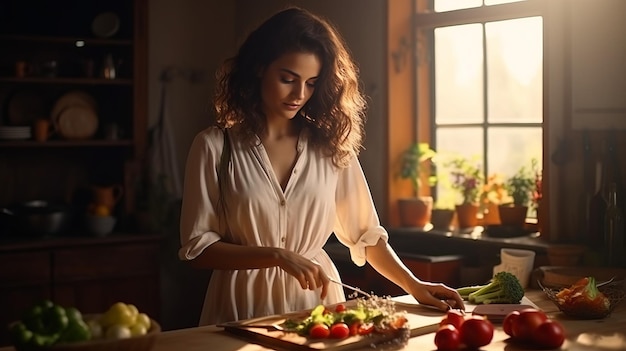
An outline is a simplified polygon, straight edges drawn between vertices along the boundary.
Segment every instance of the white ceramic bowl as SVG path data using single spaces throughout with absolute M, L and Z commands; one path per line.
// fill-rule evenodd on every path
M 116 222 L 116 218 L 113 216 L 103 216 L 87 215 L 85 223 L 86 227 L 90 234 L 101 237 L 110 234 L 113 230 L 115 226 Z

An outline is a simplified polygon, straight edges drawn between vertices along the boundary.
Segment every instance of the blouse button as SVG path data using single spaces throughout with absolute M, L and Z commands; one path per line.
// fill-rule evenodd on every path
M 286 204 L 285 200 L 281 200 L 280 204 L 281 206 L 285 206 L 285 202 Z
M 285 242 L 286 238 L 285 237 L 281 237 L 281 242 Z

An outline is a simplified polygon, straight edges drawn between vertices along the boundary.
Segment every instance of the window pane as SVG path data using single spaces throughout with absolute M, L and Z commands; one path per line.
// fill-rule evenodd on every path
M 434 4 L 434 8 L 436 12 L 441 12 L 462 9 L 482 6 L 482 0 L 435 0 Z
M 483 40 L 481 23 L 438 28 L 434 30 L 435 46 L 435 104 L 436 124 L 482 122 L 484 118 L 483 97 Z
M 508 177 L 513 175 L 522 165 L 530 169 L 532 158 L 536 159 L 542 165 L 542 127 L 490 127 L 487 132 L 487 138 L 488 148 L 487 157 L 488 161 L 487 170 L 488 174 L 498 173 Z
M 436 129 L 436 135 L 437 141 L 436 146 L 438 164 L 437 171 L 439 177 L 437 185 L 437 205 L 440 206 L 452 207 L 461 201 L 460 194 L 450 188 L 450 182 L 449 171 L 443 167 L 443 163 L 457 157 L 461 156 L 477 162 L 481 168 L 484 160 L 482 140 L 483 140 L 483 130 L 479 127 L 455 128 L 443 128 L 441 127 Z
M 542 17 L 532 17 L 520 19 L 492 22 L 485 24 L 488 73 L 488 122 L 527 122 L 538 123 L 542 122 L 542 61 L 543 57 L 542 42 Z

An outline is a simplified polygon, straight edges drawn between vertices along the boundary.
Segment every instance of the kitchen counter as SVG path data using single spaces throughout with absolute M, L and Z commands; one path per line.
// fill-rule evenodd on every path
M 600 320 L 575 320 L 569 319 L 562 315 L 541 290 L 528 290 L 526 297 L 544 311 L 552 318 L 561 322 L 566 330 L 567 339 L 561 349 L 570 351 L 587 350 L 626 350 L 626 304 L 619 305 L 610 317 Z M 152 351 L 175 351 L 179 350 L 194 351 L 204 351 L 208 347 L 216 351 L 227 350 L 250 351 L 269 350 L 273 349 L 248 342 L 226 332 L 221 328 L 214 326 L 199 327 L 162 332 L 159 336 L 155 346 Z M 507 342 L 508 337 L 502 330 L 501 325 L 497 325 L 493 340 L 490 344 L 482 348 L 483 351 L 498 350 L 516 351 L 526 349 L 521 346 Z M 404 350 L 435 350 L 434 333 L 430 333 L 411 338 Z M 12 347 L 0 348 L 0 351 L 14 351 Z M 367 347 L 360 350 L 375 350 Z

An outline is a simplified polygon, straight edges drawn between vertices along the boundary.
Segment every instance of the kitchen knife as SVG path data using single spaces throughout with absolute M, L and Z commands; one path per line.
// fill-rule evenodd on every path
M 343 287 L 361 294 L 369 298 L 372 298 L 372 295 L 356 287 L 354 287 L 336 280 L 332 278 L 329 278 L 330 281 L 336 284 L 343 286 Z

